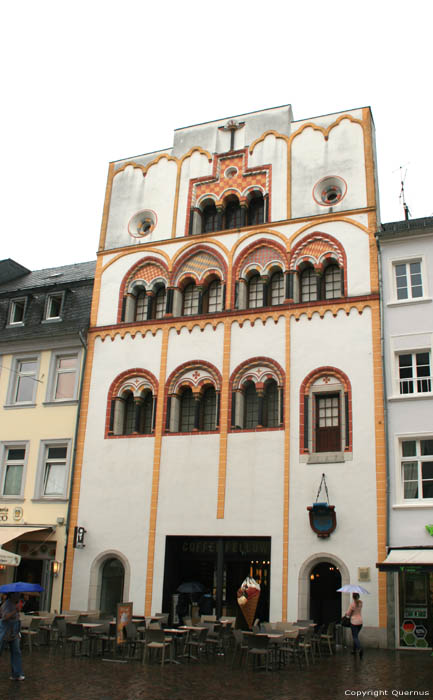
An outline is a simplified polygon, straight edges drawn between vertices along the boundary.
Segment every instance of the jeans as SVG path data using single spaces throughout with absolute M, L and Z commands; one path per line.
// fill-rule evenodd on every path
M 9 624 L 2 622 L 0 629 L 0 648 L 3 643 L 3 648 L 9 646 L 11 658 L 11 675 L 15 678 L 17 678 L 23 674 L 22 669 L 20 638 L 18 635 L 19 629 L 19 622 L 12 623 L 13 627 L 13 631 L 17 636 L 10 641 L 4 641 L 3 638 L 8 635 L 11 629 L 11 624 Z
M 361 646 L 358 635 L 362 628 L 362 624 L 360 625 L 355 625 L 351 624 L 351 628 L 352 636 L 353 640 L 354 650 L 360 651 L 361 650 Z

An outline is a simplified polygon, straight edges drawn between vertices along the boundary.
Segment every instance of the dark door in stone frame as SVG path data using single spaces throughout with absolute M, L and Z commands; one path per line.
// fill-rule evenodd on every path
M 332 452 L 341 451 L 341 427 L 340 404 L 340 396 L 337 392 L 336 394 L 320 394 L 316 396 L 316 439 L 315 452 Z

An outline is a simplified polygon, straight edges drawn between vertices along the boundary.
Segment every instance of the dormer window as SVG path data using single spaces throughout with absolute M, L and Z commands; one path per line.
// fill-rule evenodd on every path
M 21 298 L 12 300 L 10 305 L 9 318 L 8 325 L 24 324 L 24 319 L 26 303 L 26 298 Z
M 49 294 L 47 298 L 45 316 L 45 320 L 57 320 L 61 318 L 62 307 L 63 301 L 63 293 L 58 293 L 54 294 Z

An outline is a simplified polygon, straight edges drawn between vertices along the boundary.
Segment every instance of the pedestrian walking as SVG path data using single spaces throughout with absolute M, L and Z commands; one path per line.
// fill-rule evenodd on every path
M 22 670 L 22 666 L 20 642 L 20 620 L 17 605 L 19 601 L 19 593 L 9 593 L 0 608 L 0 650 L 9 645 L 11 661 L 11 680 L 23 681 L 25 677 Z
M 359 634 L 363 626 L 362 609 L 363 604 L 358 593 L 354 592 L 352 595 L 353 600 L 345 614 L 346 616 L 350 618 L 350 623 L 353 642 L 353 649 L 352 654 L 358 654 L 361 660 L 363 657 L 363 649 L 361 646 L 359 639 Z

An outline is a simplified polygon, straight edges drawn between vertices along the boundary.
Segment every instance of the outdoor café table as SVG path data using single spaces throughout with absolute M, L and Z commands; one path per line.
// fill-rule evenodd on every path
M 93 636 L 91 632 L 96 632 L 98 628 L 103 629 L 103 623 L 79 623 L 82 627 L 88 642 L 88 655 L 91 656 L 92 641 L 96 641 L 97 637 Z
M 170 652 L 170 657 L 169 662 L 179 664 L 180 662 L 175 659 L 176 656 L 183 657 L 185 648 L 185 643 L 189 633 L 188 630 L 177 628 L 164 628 L 164 633 L 171 642 L 172 646 Z M 180 646 L 181 653 L 178 652 Z
M 208 629 L 205 627 L 201 626 L 189 625 L 191 626 L 185 625 L 183 626 L 179 626 L 178 629 L 180 630 L 184 630 L 188 632 L 188 635 L 191 631 L 194 632 L 200 632 L 205 629 Z M 196 659 L 196 657 L 190 656 L 188 654 L 184 653 L 179 658 L 187 657 Z M 184 647 L 187 641 L 188 641 L 188 637 L 187 636 L 184 645 Z
M 271 668 L 278 668 L 282 665 L 278 658 L 278 654 L 279 648 L 284 642 L 285 637 L 284 633 L 279 632 L 271 633 L 258 633 L 254 636 L 267 637 L 269 640 L 269 644 L 271 648 Z

